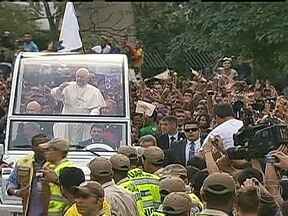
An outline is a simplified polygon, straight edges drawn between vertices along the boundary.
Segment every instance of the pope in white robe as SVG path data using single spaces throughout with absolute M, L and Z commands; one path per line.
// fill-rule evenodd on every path
M 84 68 L 80 68 L 76 73 L 76 82 L 63 82 L 60 86 L 55 88 L 51 90 L 51 94 L 58 100 L 62 101 L 64 106 L 63 107 L 62 114 L 69 115 L 99 115 L 101 108 L 106 106 L 104 98 L 100 90 L 93 86 L 88 84 L 89 78 L 89 71 Z M 72 145 L 77 145 L 79 142 L 89 138 L 90 127 L 90 123 L 55 123 L 53 128 L 55 137 L 60 137 L 65 138 L 70 140 Z

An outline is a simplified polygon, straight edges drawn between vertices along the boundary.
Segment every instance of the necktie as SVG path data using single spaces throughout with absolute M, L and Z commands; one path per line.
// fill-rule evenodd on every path
M 176 140 L 176 139 L 173 135 L 170 139 L 170 144 Z
M 192 159 L 195 154 L 195 145 L 194 147 L 195 143 L 193 142 L 190 143 L 189 154 L 188 161 Z

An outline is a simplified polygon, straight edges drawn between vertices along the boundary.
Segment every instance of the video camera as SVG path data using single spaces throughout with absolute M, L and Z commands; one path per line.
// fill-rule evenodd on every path
M 233 137 L 236 148 L 228 149 L 227 153 L 231 159 L 248 159 L 246 160 L 255 159 L 259 159 L 263 158 L 271 151 L 277 149 L 280 145 L 285 144 L 283 145 L 288 145 L 288 125 L 279 123 L 274 119 L 270 118 L 262 123 L 256 125 L 250 126 L 245 126 L 240 129 Z

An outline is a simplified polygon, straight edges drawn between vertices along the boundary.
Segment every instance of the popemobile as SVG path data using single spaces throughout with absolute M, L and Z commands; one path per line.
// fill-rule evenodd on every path
M 5 134 L 5 140 L 1 141 L 0 150 L 2 161 L 13 164 L 11 168 L 3 168 L 1 174 L 0 215 L 22 215 L 22 202 L 20 198 L 8 195 L 6 189 L 7 181 L 16 161 L 31 153 L 31 138 L 35 135 L 42 133 L 48 135 L 49 138 L 64 138 L 69 140 L 70 145 L 68 158 L 74 162 L 89 176 L 88 163 L 95 155 L 109 157 L 122 145 L 130 145 L 129 81 L 128 76 L 128 64 L 126 55 L 110 54 L 84 54 L 72 53 L 68 54 L 58 53 L 29 53 L 25 52 L 18 55 L 15 63 L 12 81 L 11 94 Z

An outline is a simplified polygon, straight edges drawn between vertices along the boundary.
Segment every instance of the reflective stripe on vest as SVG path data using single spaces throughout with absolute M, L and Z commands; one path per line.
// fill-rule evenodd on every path
M 119 186 L 132 193 L 133 193 L 134 196 L 136 200 L 137 211 L 138 211 L 139 216 L 145 216 L 144 206 L 143 203 L 142 199 L 141 194 L 137 188 L 134 183 L 127 178 L 128 179 L 125 179 L 121 182 L 122 181 L 118 182 L 118 184 Z
M 54 216 L 63 215 L 64 210 L 68 204 L 68 202 L 63 196 L 60 189 L 60 186 L 56 184 L 51 183 L 49 184 L 50 188 L 50 199 L 48 211 L 48 216 Z M 66 167 L 75 167 L 74 163 L 66 159 L 64 159 L 60 164 L 55 167 L 53 164 L 49 164 L 49 161 L 47 164 L 48 167 L 52 169 L 53 169 L 57 176 L 58 178 L 61 170 Z
M 135 168 L 137 169 L 130 170 L 128 174 L 128 177 L 130 181 L 134 184 L 139 192 L 140 192 L 144 208 L 145 214 L 145 216 L 150 216 L 151 213 L 159 207 L 161 201 L 159 183 L 159 177 L 143 171 L 143 170 L 139 169 Z

